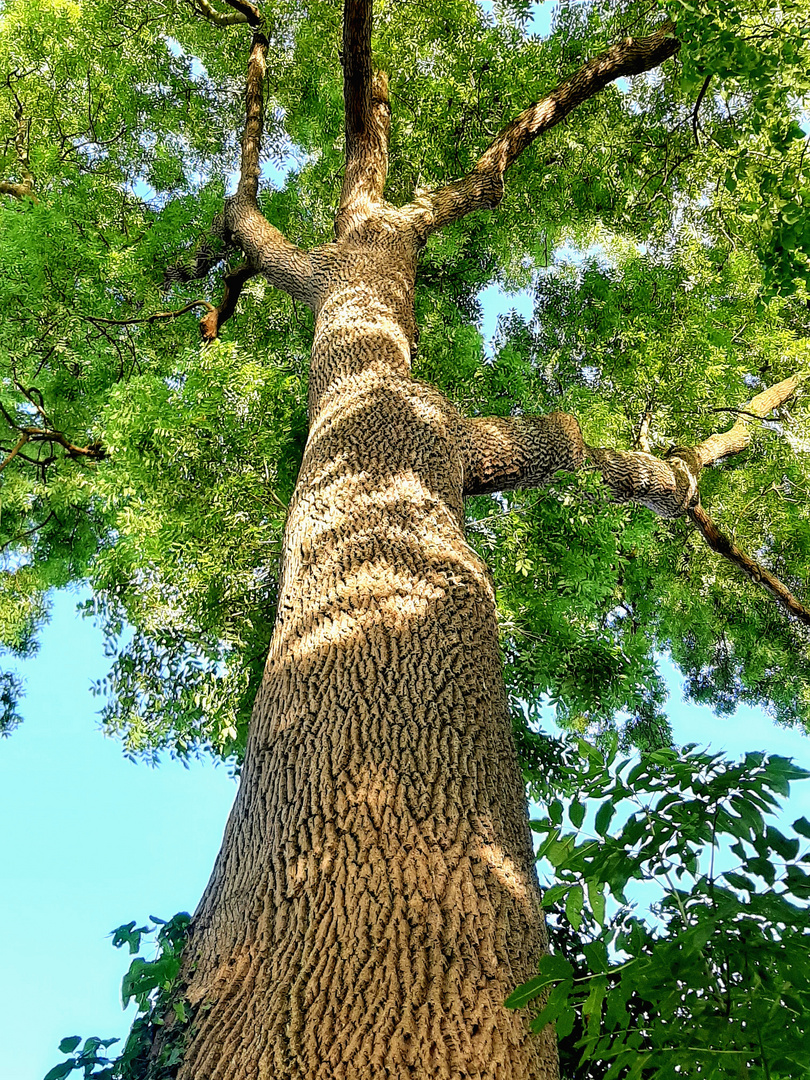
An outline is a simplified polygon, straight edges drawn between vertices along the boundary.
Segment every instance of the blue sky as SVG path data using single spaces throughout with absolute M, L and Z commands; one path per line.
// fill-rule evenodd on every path
M 106 673 L 110 660 L 103 655 L 103 635 L 75 612 L 77 597 L 65 592 L 55 599 L 52 621 L 44 631 L 39 656 L 20 666 L 26 678 L 25 723 L 8 739 L 0 741 L 0 810 L 4 827 L 0 841 L 0 954 L 5 978 L 0 980 L 0 1015 L 3 1019 L 2 1074 L 6 1080 L 41 1080 L 47 1070 L 62 1059 L 56 1046 L 64 1035 L 124 1036 L 134 1016 L 134 1006 L 124 1015 L 119 1001 L 120 980 L 130 960 L 110 944 L 109 931 L 132 918 L 143 924 L 151 913 L 165 918 L 196 905 L 212 867 L 236 787 L 225 768 L 193 763 L 189 769 L 169 760 L 156 769 L 124 760 L 119 743 L 100 734 L 97 712 L 100 703 L 90 695 L 90 682 Z

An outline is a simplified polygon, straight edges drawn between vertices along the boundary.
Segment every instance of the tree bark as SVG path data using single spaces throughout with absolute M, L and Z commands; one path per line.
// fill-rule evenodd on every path
M 286 527 L 276 626 L 252 721 L 240 788 L 214 872 L 192 925 L 179 992 L 189 1005 L 185 1026 L 169 1016 L 153 1048 L 153 1064 L 174 1039 L 184 1044 L 177 1080 L 555 1080 L 558 1067 L 552 1029 L 530 1038 L 525 1017 L 502 1006 L 513 987 L 533 976 L 546 942 L 522 779 L 514 749 L 499 656 L 496 604 L 489 572 L 464 539 L 462 499 L 471 486 L 544 474 L 578 465 L 587 453 L 575 420 L 560 415 L 527 423 L 519 438 L 507 423 L 463 421 L 439 392 L 411 380 L 410 363 L 415 340 L 414 289 L 418 252 L 432 230 L 483 204 L 465 181 L 397 210 L 384 202 L 388 129 L 387 79 L 371 67 L 371 0 L 344 0 L 346 168 L 333 242 L 306 254 L 287 241 L 261 214 L 256 200 L 266 39 L 254 5 L 227 0 L 240 19 L 220 17 L 208 0 L 197 0 L 200 11 L 215 22 L 247 21 L 253 27 L 239 189 L 225 207 L 221 228 L 227 241 L 242 249 L 247 263 L 229 276 L 223 302 L 204 319 L 203 333 L 210 338 L 233 310 L 240 287 L 255 271 L 311 306 L 316 316 L 309 389 L 310 433 Z M 658 64 L 676 49 L 668 29 L 639 45 L 629 41 L 586 67 L 505 129 L 482 159 L 502 190 L 503 171 L 533 138 L 613 78 Z M 532 457 L 531 437 L 542 431 L 552 449 Z M 496 444 L 489 472 L 478 452 L 492 435 Z
M 523 787 L 514 749 L 499 661 L 495 600 L 489 573 L 463 535 L 463 465 L 459 417 L 439 393 L 410 379 L 416 245 L 381 222 L 374 235 L 368 222 L 362 248 L 344 240 L 313 253 L 320 294 L 312 360 L 309 438 L 286 530 L 277 622 L 254 717 L 240 791 L 211 882 L 194 920 L 185 990 L 195 1027 L 178 1080 L 254 1077 L 305 1080 L 552 1078 L 557 1074 L 551 1033 L 529 1038 L 524 1017 L 502 1007 L 509 990 L 532 975 L 546 943 Z

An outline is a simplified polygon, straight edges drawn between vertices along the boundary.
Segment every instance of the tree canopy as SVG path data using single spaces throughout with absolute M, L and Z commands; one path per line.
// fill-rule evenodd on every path
M 699 490 L 711 524 L 754 565 L 748 572 L 710 548 L 693 518 L 667 519 L 604 499 L 597 473 L 559 478 L 547 491 L 476 497 L 468 504 L 470 536 L 493 570 L 500 599 L 504 655 L 527 771 L 538 753 L 530 723 L 550 701 L 564 724 L 583 731 L 620 726 L 626 740 L 655 746 L 668 738 L 656 655 L 671 652 L 693 698 L 726 713 L 741 701 L 760 704 L 786 724 L 810 722 L 810 657 L 806 625 L 761 587 L 763 573 L 774 575 L 801 608 L 810 590 L 806 374 L 810 240 L 804 208 L 810 174 L 803 110 L 809 81 L 806 3 L 560 3 L 547 37 L 531 33 L 531 5 L 450 0 L 442 5 L 379 4 L 372 41 L 375 63 L 389 72 L 392 119 L 388 199 L 395 204 L 468 171 L 502 126 L 617 39 L 658 32 L 669 17 L 680 48 L 663 68 L 609 85 L 545 134 L 510 168 L 500 209 L 475 213 L 433 236 L 422 258 L 417 299 L 420 342 L 415 374 L 441 388 L 468 415 L 575 414 L 591 446 L 691 448 L 740 422 L 748 444 L 703 471 Z M 134 755 L 205 749 L 238 759 L 272 627 L 281 532 L 306 433 L 306 382 L 311 314 L 257 278 L 245 284 L 236 313 L 213 344 L 199 344 L 193 319 L 218 302 L 225 266 L 208 234 L 237 166 L 248 28 L 238 9 L 198 0 L 99 1 L 7 0 L 0 15 L 0 231 L 0 465 L 2 472 L 0 640 L 12 654 L 33 650 L 52 588 L 80 582 L 93 592 L 86 606 L 108 632 L 111 670 L 102 687 L 104 721 Z M 343 167 L 340 12 L 333 4 L 282 2 L 264 8 L 270 51 L 260 205 L 266 216 L 303 249 L 329 238 Z M 503 318 L 492 349 L 481 340 L 479 292 L 490 283 L 534 291 L 535 319 Z M 762 419 L 745 413 L 757 393 L 797 376 L 789 396 Z M 17 722 L 19 686 L 7 675 L 2 691 L 3 726 Z
M 470 537 L 495 575 L 508 686 L 525 780 L 546 801 L 542 850 L 558 879 L 545 898 L 564 902 L 555 930 L 574 937 L 509 999 L 517 1007 L 547 991 L 535 1029 L 556 1016 L 600 1076 L 676 1076 L 693 1061 L 700 1075 L 734 1075 L 743 1062 L 786 1077 L 804 1060 L 804 1024 L 783 1040 L 784 1014 L 806 1012 L 806 819 L 788 836 L 764 821 L 791 781 L 807 775 L 782 759 L 750 754 L 739 766 L 669 749 L 658 655 L 671 653 L 693 697 L 727 713 L 744 700 L 802 727 L 810 720 L 807 344 L 807 3 L 559 3 L 549 34 L 534 34 L 527 4 L 381 4 L 373 24 L 370 3 L 256 6 L 248 0 L 174 0 L 7 3 L 0 8 L 0 250 L 1 641 L 13 653 L 33 650 L 52 588 L 80 583 L 107 635 L 112 668 L 101 686 L 105 722 L 133 755 L 211 751 L 238 764 L 278 602 L 280 617 L 240 796 L 216 871 L 195 919 L 154 920 L 160 956 L 134 962 L 123 988 L 143 1013 L 117 1064 L 104 1058 L 109 1040 L 63 1039 L 69 1059 L 49 1075 L 172 1075 L 222 1060 L 221 1030 L 239 1041 L 224 984 L 254 985 L 224 968 L 247 954 L 266 1008 L 251 1036 L 262 1061 L 328 1070 L 319 1022 L 371 1007 L 325 991 L 317 969 L 344 951 L 334 913 L 345 899 L 359 947 L 331 988 L 361 963 L 379 979 L 378 948 L 392 924 L 411 940 L 432 994 L 452 968 L 430 936 L 446 915 L 454 927 L 476 874 L 488 883 L 451 942 L 469 961 L 470 1015 L 449 995 L 455 1029 L 520 1071 L 553 1059 L 502 1006 L 506 972 L 528 972 L 544 943 L 533 864 L 498 673 L 493 593 L 458 524 L 464 492 Z M 384 694 L 359 630 L 380 647 L 412 639 L 410 614 L 380 615 L 379 594 L 354 582 L 355 498 L 379 511 L 363 521 L 384 534 L 386 573 L 398 579 L 401 535 L 420 520 L 459 557 L 442 563 L 443 612 L 424 617 L 419 660 L 426 668 L 452 640 L 459 707 L 440 715 L 436 683 L 422 729 L 423 682 L 393 675 Z M 418 440 L 426 485 L 444 421 L 451 429 L 447 490 L 421 519 L 395 491 Z M 504 318 L 492 348 L 478 331 L 482 287 L 532 290 L 534 319 Z M 437 730 L 463 748 L 435 807 L 413 814 L 428 767 L 402 765 L 413 749 L 438 762 Z M 622 905 L 629 876 L 666 880 L 657 928 L 606 906 L 607 891 Z M 310 306 L 319 311 L 309 415 L 316 418 L 285 541 L 284 588 L 280 586 L 280 540 L 305 440 Z M 590 765 L 536 733 L 540 709 L 551 703 L 564 726 L 603 738 L 578 747 Z M 348 1047 L 354 1036 L 342 1022 L 326 1056 L 354 1068 L 389 1052 L 389 1039 Z M 398 1028 L 392 1061 L 411 1062 L 434 1035 L 412 1017 Z M 340 637 L 345 595 L 332 579 L 361 593 L 348 622 L 353 656 L 309 632 L 325 623 Z M 346 483 L 310 560 L 319 500 L 338 472 Z M 410 382 L 415 256 L 428 237 L 419 275 L 417 376 L 444 393 Z M 377 819 L 405 804 L 390 856 L 380 856 Z M 0 687 L 4 731 L 18 722 L 18 684 L 9 674 Z M 377 727 L 398 729 L 368 752 L 358 734 L 373 705 Z M 578 842 L 587 810 L 558 785 L 598 798 L 592 836 Z M 462 882 L 437 895 L 450 849 L 461 854 Z M 391 338 L 378 335 L 363 306 L 382 298 Z M 137 952 L 146 927 L 120 926 L 114 941 Z M 687 1016 L 694 1045 L 672 1047 L 669 1034 Z M 375 424 L 366 431 L 365 375 L 375 384 Z M 307 951 L 325 926 L 333 938 L 312 967 Z M 419 1008 L 409 976 L 398 984 L 399 1006 Z M 490 787 L 466 785 L 468 750 Z M 724 836 L 738 869 L 714 870 Z M 354 773 L 330 743 L 336 719 Z M 620 743 L 649 751 L 616 763 Z M 364 794 L 351 807 L 344 796 L 360 776 Z M 435 567 L 425 545 L 418 586 Z M 414 435 L 422 406 L 438 417 Z M 461 833 L 444 805 L 463 804 Z M 512 953 L 492 942 L 509 925 Z M 267 844 L 253 824 L 278 824 Z M 628 798 L 637 809 L 609 828 Z M 308 996 L 309 1043 L 299 1023 Z M 342 714 L 339 687 L 357 706 Z

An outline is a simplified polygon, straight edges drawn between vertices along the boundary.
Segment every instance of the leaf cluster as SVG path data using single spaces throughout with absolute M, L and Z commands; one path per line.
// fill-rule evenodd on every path
M 71 1056 L 51 1069 L 43 1080 L 62 1080 L 74 1071 L 81 1071 L 87 1080 L 142 1080 L 148 1074 L 158 1080 L 174 1076 L 177 1064 L 182 1060 L 183 1032 L 189 1018 L 187 1004 L 175 994 L 182 953 L 188 936 L 190 920 L 188 913 L 180 912 L 167 921 L 150 915 L 151 925 L 137 927 L 135 921 L 119 926 L 112 934 L 112 943 L 117 949 L 127 945 L 130 956 L 139 953 L 143 938 L 155 935 L 156 955 L 151 961 L 136 955 L 122 981 L 122 1001 L 124 1009 L 134 999 L 138 1013 L 121 1053 L 112 1060 L 105 1053 L 118 1039 L 102 1039 L 91 1037 L 82 1042 L 81 1036 L 69 1036 L 59 1043 L 60 1052 Z M 152 1062 L 150 1052 L 156 1027 L 164 1026 L 167 1013 L 174 1018 L 173 1036 L 162 1049 L 159 1060 Z
M 551 879 L 543 899 L 552 916 L 555 951 L 541 961 L 538 975 L 513 993 L 506 1004 L 518 1008 L 538 999 L 541 1007 L 530 1023 L 535 1032 L 554 1021 L 562 1044 L 563 1074 L 571 1080 L 627 1078 L 662 1080 L 679 1076 L 793 1078 L 804 1074 L 810 1042 L 810 950 L 808 946 L 810 883 L 810 822 L 800 817 L 788 834 L 772 823 L 791 781 L 808 779 L 810 774 L 781 757 L 749 752 L 738 764 L 687 746 L 681 754 L 665 749 L 618 761 L 616 739 L 603 750 L 581 740 L 567 747 L 567 767 L 579 777 L 574 796 L 549 802 L 548 816 L 531 824 L 542 838 L 537 852 Z M 636 896 L 648 907 L 649 915 L 638 914 Z

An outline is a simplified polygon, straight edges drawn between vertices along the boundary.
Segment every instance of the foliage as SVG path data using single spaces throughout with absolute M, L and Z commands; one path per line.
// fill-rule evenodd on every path
M 135 920 L 119 927 L 112 932 L 112 943 L 117 948 L 127 946 L 131 956 L 140 952 L 142 938 L 156 933 L 157 954 L 152 961 L 136 955 L 122 981 L 122 1002 L 125 1009 L 132 999 L 136 1002 L 138 1014 L 120 1055 L 113 1059 L 106 1056 L 106 1050 L 119 1039 L 87 1038 L 80 1049 L 81 1036 L 66 1037 L 59 1044 L 60 1051 L 71 1056 L 48 1071 L 44 1080 L 62 1080 L 72 1072 L 83 1070 L 85 1080 L 139 1080 L 146 1075 L 147 1062 L 152 1067 L 155 1080 L 164 1080 L 174 1075 L 175 1067 L 182 1059 L 182 1034 L 189 1018 L 186 1004 L 175 992 L 183 948 L 187 939 L 190 920 L 188 913 L 182 911 L 166 921 L 150 915 L 153 926 L 136 927 Z M 155 1026 L 163 1026 L 170 1011 L 176 1023 L 173 1039 L 163 1047 L 159 1062 L 149 1062 Z
M 656 672 L 655 654 L 669 651 L 686 675 L 690 696 L 727 714 L 741 701 L 764 706 L 785 723 L 806 723 L 810 674 L 807 639 L 749 584 L 711 556 L 689 523 L 661 521 L 645 510 L 617 507 L 595 497 L 592 480 L 557 481 L 548 491 L 477 500 L 471 511 L 471 536 L 495 573 L 505 637 L 508 678 L 516 712 L 525 701 L 534 720 L 549 700 L 557 705 L 558 718 L 581 731 L 627 713 L 626 736 L 642 745 L 667 737 L 661 721 L 663 686 Z M 511 407 L 506 392 L 517 387 L 540 413 L 562 408 L 578 416 L 592 445 L 630 446 L 644 412 L 651 414 L 652 442 L 658 451 L 703 440 L 759 386 L 808 365 L 807 342 L 795 331 L 795 302 L 772 300 L 760 311 L 751 260 L 735 255 L 718 272 L 712 251 L 684 236 L 679 251 L 664 259 L 634 252 L 603 252 L 538 279 L 535 321 L 503 320 L 499 348 L 485 376 Z M 810 577 L 806 457 L 803 446 L 808 410 L 805 400 L 755 434 L 755 449 L 745 460 L 713 470 L 702 478 L 703 501 L 746 551 L 759 551 L 767 542 L 770 557 L 800 594 Z
M 738 764 L 687 746 L 681 755 L 667 748 L 618 761 L 616 737 L 604 751 L 582 740 L 568 744 L 558 758 L 554 782 L 575 793 L 548 802 L 548 816 L 531 824 L 541 838 L 537 856 L 550 871 L 544 902 L 550 910 L 555 951 L 541 960 L 537 977 L 514 991 L 506 1004 L 518 1008 L 539 997 L 541 1007 L 529 1025 L 537 1032 L 553 1020 L 561 1041 L 562 1075 L 569 1080 L 632 1078 L 667 1080 L 676 1076 L 794 1078 L 806 1075 L 810 1008 L 810 822 L 799 817 L 789 835 L 772 823 L 791 781 L 810 778 L 788 759 L 751 752 Z M 638 914 L 638 901 L 649 907 L 650 915 Z
M 0 16 L 0 176 L 20 179 L 22 137 L 38 201 L 0 196 L 0 461 L 26 425 L 61 435 L 25 444 L 0 473 L 0 647 L 20 656 L 34 650 L 50 590 L 78 583 L 93 593 L 83 609 L 106 629 L 112 668 L 99 687 L 104 722 L 135 756 L 206 751 L 238 761 L 273 619 L 280 535 L 304 440 L 310 317 L 254 279 L 217 346 L 194 345 L 193 315 L 140 321 L 221 294 L 221 266 L 205 282 L 163 285 L 167 267 L 188 258 L 218 210 L 237 161 L 247 30 L 214 28 L 186 0 L 7 1 Z M 647 410 L 655 449 L 695 441 L 726 423 L 757 387 L 807 366 L 806 100 L 810 9 L 806 0 L 765 7 L 747 0 L 721 5 L 605 0 L 557 4 L 550 35 L 535 35 L 524 0 L 505 1 L 487 15 L 473 0 L 447 0 L 440 7 L 380 2 L 375 13 L 374 55 L 390 72 L 393 123 L 388 197 L 395 202 L 463 172 L 508 119 L 617 37 L 651 31 L 667 13 L 676 19 L 683 48 L 662 70 L 606 88 L 525 153 L 508 177 L 506 198 L 496 214 L 476 214 L 430 239 L 419 270 L 417 312 L 421 330 L 417 375 L 440 386 L 466 413 L 503 415 L 569 409 L 593 444 L 631 447 Z M 625 741 L 653 747 L 668 740 L 656 654 L 671 651 L 694 697 L 726 712 L 741 700 L 764 706 L 785 723 L 808 724 L 808 638 L 707 550 L 684 522 L 662 523 L 645 510 L 608 506 L 587 478 L 561 479 L 548 493 L 476 499 L 469 508 L 470 537 L 491 565 L 499 589 L 508 685 L 515 710 L 534 718 L 550 700 L 569 728 L 621 728 Z M 303 248 L 329 239 L 343 161 L 339 8 L 321 1 L 266 3 L 272 54 L 262 204 L 267 216 Z M 741 546 L 762 556 L 800 596 L 810 581 L 806 402 L 801 399 L 759 432 L 750 452 L 704 476 L 704 503 Z M 503 319 L 493 348 L 485 347 L 478 327 L 480 290 L 491 284 L 535 293 L 535 319 Z M 2 730 L 16 723 L 18 686 L 2 683 Z

